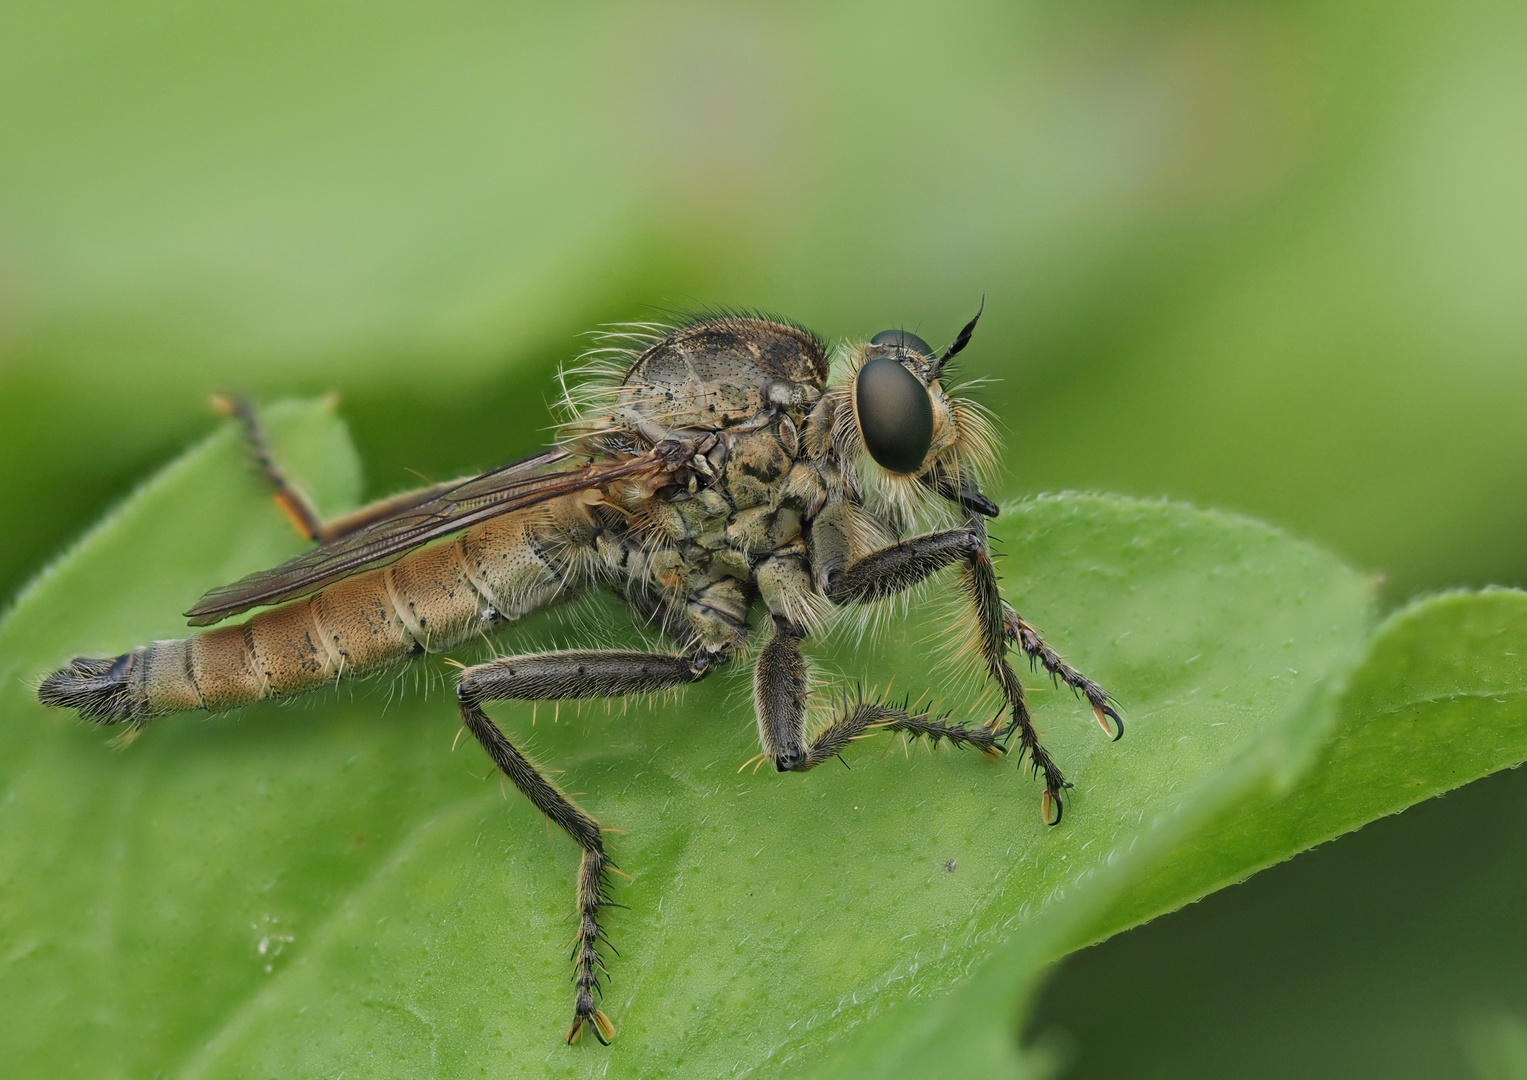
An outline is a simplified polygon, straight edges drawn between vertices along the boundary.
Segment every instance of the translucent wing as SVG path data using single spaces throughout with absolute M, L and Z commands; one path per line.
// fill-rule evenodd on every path
M 358 531 L 304 553 L 275 568 L 209 591 L 186 614 L 192 626 L 205 626 L 258 606 L 277 604 L 307 595 L 357 572 L 387 564 L 411 550 L 498 515 L 532 506 L 550 499 L 644 473 L 675 469 L 694 452 L 692 447 L 666 444 L 634 457 L 567 467 L 568 451 L 555 449 L 466 481 L 415 506 L 405 508 Z

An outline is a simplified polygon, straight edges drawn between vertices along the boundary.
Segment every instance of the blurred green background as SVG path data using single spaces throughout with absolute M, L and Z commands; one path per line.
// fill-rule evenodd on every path
M 0 595 L 7 596 L 134 483 L 214 423 L 205 401 L 214 389 L 273 395 L 339 390 L 378 493 L 504 461 L 540 443 L 553 372 L 594 325 L 709 302 L 773 308 L 836 338 L 902 325 L 944 342 L 987 296 L 986 315 L 965 367 L 1006 423 L 1007 494 L 1074 488 L 1168 495 L 1246 511 L 1318 540 L 1384 578 L 1389 601 L 1450 584 L 1527 584 L 1527 9 L 1508 2 L 759 4 L 99 3 L 0 6 L 0 465 Z M 1301 1075 L 1427 1075 L 1478 1068 L 1479 1031 L 1527 1016 L 1522 910 L 1527 778 L 1513 772 L 1368 830 L 1071 960 L 1048 991 L 1033 1029 L 1073 1045 L 1076 1076 L 1286 1074 L 1296 1053 Z M 1323 1002 L 1321 1024 L 1288 1004 Z

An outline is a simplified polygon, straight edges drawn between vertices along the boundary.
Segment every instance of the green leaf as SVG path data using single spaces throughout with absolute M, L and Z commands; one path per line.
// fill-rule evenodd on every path
M 1008 598 L 1079 666 L 1119 695 L 1130 729 L 1121 744 L 1107 743 L 1082 704 L 1036 680 L 1032 699 L 1048 744 L 1077 785 L 1060 828 L 1039 823 L 1037 782 L 1011 764 L 866 740 L 836 766 L 799 776 L 737 770 L 756 746 L 745 665 L 650 709 L 496 707 L 494 715 L 616 834 L 611 849 L 634 880 L 618 883 L 609 931 L 617 947 L 606 1005 L 623 1030 L 613 1048 L 561 1046 L 571 1003 L 566 952 L 576 849 L 511 792 L 506 801 L 476 748 L 450 749 L 457 723 L 443 663 L 433 659 L 400 675 L 209 721 L 168 717 L 119 754 L 99 731 L 33 703 L 29 683 L 76 652 L 111 653 L 180 630 L 179 613 L 207 586 L 277 560 L 299 547 L 225 430 L 166 470 L 23 595 L 0 629 L 0 727 L 7 826 L 0 838 L 1 1053 L 17 1074 L 307 1075 L 489 1071 L 571 1075 L 708 1075 L 825 1061 L 854 1029 L 907 1031 L 982 987 L 995 987 L 972 1016 L 1006 1051 L 1015 1005 L 1039 964 L 1093 932 L 1105 905 L 1214 807 L 1261 784 L 1290 784 L 1327 730 L 1318 704 L 1333 696 L 1369 629 L 1369 586 L 1328 555 L 1254 522 L 1174 505 L 1095 496 L 1048 497 L 1011 506 L 996 523 Z M 984 720 L 961 675 L 937 661 L 951 625 L 926 613 L 950 606 L 943 585 L 864 644 L 848 626 L 813 649 L 824 686 L 887 684 Z M 342 509 L 357 482 L 339 427 L 321 405 L 288 406 L 276 435 L 280 454 L 328 510 Z M 503 634 L 500 651 L 635 638 L 602 602 L 573 619 L 538 617 Z M 980 967 L 987 956 L 1028 951 L 1027 967 Z
M 1089 885 L 1091 895 L 1051 915 L 913 1025 L 893 1009 L 816 1071 L 821 1075 L 892 1075 L 922 1076 L 935 1059 L 944 1075 L 996 1076 L 1047 1072 L 1044 1050 L 1020 1062 L 1010 1027 L 983 1024 L 982 1009 L 997 1000 L 1014 1012 L 1053 958 L 1177 907 L 1369 822 L 1527 759 L 1527 592 L 1494 589 L 1476 593 L 1453 593 L 1422 600 L 1390 617 L 1376 632 L 1355 670 L 1309 704 L 1263 732 L 1243 760 L 1160 818 L 1130 859 Z M 1277 741 L 1300 729 L 1320 739 L 1313 762 L 1290 789 L 1284 767 L 1307 756 L 1277 752 Z M 1514 1030 L 1493 1023 L 1470 1045 L 1491 1062 L 1511 1051 Z

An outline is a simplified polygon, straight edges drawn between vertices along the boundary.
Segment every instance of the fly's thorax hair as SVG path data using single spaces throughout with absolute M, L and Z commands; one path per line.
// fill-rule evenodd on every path
M 560 392 L 553 407 L 559 444 L 572 446 L 591 454 L 606 453 L 609 440 L 632 437 L 625 417 L 637 397 L 650 396 L 654 388 L 639 384 L 626 385 L 626 378 L 639 356 L 673 330 L 661 323 L 623 323 L 610 325 L 590 334 L 592 345 L 569 364 L 560 366 L 557 377 Z
M 612 579 L 608 562 L 600 542 L 606 535 L 621 528 L 625 518 L 603 500 L 603 493 L 596 489 L 565 497 L 571 505 L 563 510 L 559 527 L 552 534 L 555 539 L 547 554 L 564 567 L 563 576 L 570 581 L 593 583 Z
M 833 573 L 858 560 L 897 541 L 902 536 L 896 522 L 877 515 L 839 490 L 830 497 L 812 525 L 812 566 L 818 594 L 823 594 Z M 843 606 L 828 605 L 819 625 L 833 635 L 844 634 L 856 645 L 875 639 L 884 628 L 904 616 L 924 587 L 918 587 L 877 601 Z
M 997 467 L 997 441 L 995 427 L 987 410 L 960 392 L 961 387 L 945 384 L 951 375 L 948 366 L 908 350 L 859 343 L 842 346 L 834 359 L 834 374 L 825 394 L 805 422 L 806 451 L 812 458 L 836 464 L 844 491 L 874 516 L 890 523 L 899 534 L 919 523 L 938 524 L 948 519 L 946 502 L 918 477 L 940 472 L 952 476 L 967 475 L 978 481 L 992 477 Z M 913 474 L 895 473 L 879 465 L 867 451 L 855 400 L 859 372 L 870 360 L 887 356 L 900 362 L 927 391 L 932 411 L 932 438 L 920 468 Z
M 942 603 L 943 586 L 934 584 L 935 579 L 928 579 L 910 588 L 873 601 L 833 607 L 830 614 L 830 631 L 842 635 L 857 648 L 883 640 L 893 627 L 909 625 L 913 611 L 920 613 L 916 624 L 923 626 L 932 625 L 923 615 L 930 604 Z M 856 559 L 893 543 L 899 536 L 890 534 L 888 523 L 862 511 L 855 522 L 854 546 Z M 940 525 L 955 524 L 952 519 Z
M 523 645 L 517 643 L 516 652 L 546 652 L 562 650 L 639 650 L 651 652 L 665 652 L 672 646 L 664 638 L 664 627 L 633 608 L 631 604 L 607 593 L 592 589 L 548 610 L 544 625 L 538 627 L 534 635 L 524 635 Z M 628 620 L 615 609 L 623 605 L 632 616 Z
M 898 523 L 856 500 L 850 492 L 840 489 L 827 503 L 814 525 L 830 526 L 845 548 L 838 556 L 844 561 L 833 569 L 841 570 L 845 566 L 895 542 L 903 535 Z M 825 560 L 818 555 L 819 570 L 826 570 Z M 818 530 L 814 529 L 813 536 L 819 536 Z

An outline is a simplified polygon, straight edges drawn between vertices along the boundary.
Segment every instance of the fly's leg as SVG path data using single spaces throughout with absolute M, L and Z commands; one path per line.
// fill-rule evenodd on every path
M 1065 684 L 1079 696 L 1087 700 L 1099 725 L 1113 742 L 1121 739 L 1124 732 L 1124 724 L 1110 696 L 1101 686 L 1065 663 L 1059 655 L 1045 643 L 1036 630 L 1003 600 L 1004 635 L 1009 644 L 1017 644 L 1030 659 L 1031 671 L 1042 667 L 1054 682 Z
M 755 673 L 755 703 L 764 757 L 772 758 L 778 771 L 806 771 L 839 754 L 854 740 L 877 731 L 898 732 L 976 749 L 996 760 L 1006 753 L 994 728 L 983 725 L 972 727 L 929 715 L 928 710 L 914 712 L 876 702 L 845 703 L 842 714 L 807 745 L 804 738 L 809 689 L 806 663 L 800 648 L 801 634 L 787 619 L 775 616 L 773 635 L 760 654 Z
M 852 703 L 845 702 L 840 715 L 812 740 L 795 771 L 805 771 L 841 754 L 851 742 L 881 732 L 903 732 L 914 738 L 926 738 L 935 745 L 945 740 L 955 747 L 973 747 L 993 760 L 1000 760 L 1006 752 L 996 731 L 985 725 L 971 726 L 959 723 L 949 723 L 944 717 L 931 715 L 927 709 L 911 712 L 905 706 L 897 707 L 871 701 L 860 701 Z
M 868 603 L 891 597 L 915 586 L 939 570 L 959 562 L 973 560 L 984 550 L 984 533 L 965 528 L 917 536 L 868 553 L 829 577 L 825 592 L 829 600 L 837 604 Z
M 965 569 L 964 583 L 976 615 L 978 647 L 992 677 L 1004 695 L 1010 718 L 1004 727 L 1000 716 L 986 726 L 996 737 L 1005 740 L 1017 735 L 1020 751 L 1045 780 L 1043 815 L 1048 824 L 1058 824 L 1064 812 L 1063 791 L 1071 786 L 1040 740 L 1025 700 L 1022 684 L 1007 660 L 1008 643 L 1015 640 L 1027 651 L 1023 628 L 1027 628 L 1036 651 L 1029 654 L 1055 676 L 1085 695 L 1100 718 L 1112 717 L 1119 728 L 1109 736 L 1118 738 L 1123 726 L 1103 689 L 1062 663 L 1002 599 L 987 542 L 984 522 L 972 512 L 966 527 L 912 538 L 868 554 L 829 578 L 826 594 L 836 603 L 872 602 L 909 589 L 944 567 L 963 561 Z M 1010 637 L 1009 613 L 1013 619 Z
M 800 648 L 801 634 L 785 618 L 775 617 L 773 634 L 761 651 L 755 668 L 754 689 L 755 707 L 763 755 L 773 760 L 778 771 L 798 770 L 808 756 L 804 740 L 809 694 L 808 669 Z
M 1040 740 L 1025 699 L 1021 681 L 1008 662 L 1005 611 L 1010 610 L 1002 599 L 987 543 L 984 523 L 972 515 L 966 531 L 976 542 L 975 550 L 967 557 L 964 584 L 973 606 L 978 630 L 978 647 L 992 677 L 1003 693 L 1010 711 L 1010 720 L 1000 733 L 1005 740 L 1016 734 L 1021 755 L 1027 755 L 1035 774 L 1044 774 L 1045 787 L 1042 803 L 1042 816 L 1049 825 L 1059 825 L 1064 813 L 1063 791 L 1071 786 Z M 1000 715 L 987 726 L 995 731 L 1001 723 Z
M 275 500 L 304 538 L 322 543 L 334 541 L 392 514 L 419 504 L 450 488 L 455 482 L 415 489 L 388 497 L 336 518 L 325 520 L 304 492 L 289 479 L 274 457 L 256 406 L 246 399 L 217 396 L 212 403 L 220 412 L 241 422 L 247 442 L 262 474 L 273 490 Z
M 568 651 L 516 656 L 468 668 L 461 673 L 457 694 L 462 720 L 499 769 L 544 814 L 572 837 L 583 852 L 577 883 L 576 900 L 579 925 L 574 944 L 575 1017 L 565 1039 L 574 1043 L 587 1025 L 603 1045 L 615 1036 L 615 1027 L 595 1005 L 605 970 L 599 943 L 609 943 L 598 922 L 599 911 L 609 903 L 607 871 L 614 867 L 604 850 L 599 823 L 570 800 L 526 758 L 480 708 L 483 702 L 502 700 L 547 700 L 648 694 L 694 682 L 725 658 L 705 650 L 683 656 L 615 651 Z

